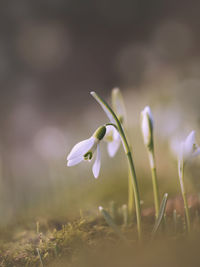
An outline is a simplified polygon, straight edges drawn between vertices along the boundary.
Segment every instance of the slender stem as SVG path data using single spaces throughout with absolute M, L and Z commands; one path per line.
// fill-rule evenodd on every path
M 153 148 L 150 150 L 148 150 L 149 157 L 151 170 L 152 177 L 153 191 L 154 198 L 155 212 L 155 216 L 157 220 L 159 212 L 160 207 L 159 194 L 158 186 L 157 175 L 156 169 L 155 158 L 154 150 Z
M 129 169 L 128 180 L 128 210 L 129 222 L 131 222 L 133 218 L 134 202 L 134 196 L 132 182 L 132 176 L 130 171 Z
M 134 166 L 131 152 L 130 151 L 127 153 L 126 154 L 128 158 L 129 166 L 132 176 L 132 182 L 134 195 L 135 199 L 136 215 L 137 219 L 137 223 L 138 237 L 141 242 L 142 234 L 141 218 L 141 214 L 140 199 L 138 185 L 136 175 Z
M 133 190 L 134 194 L 136 210 L 137 226 L 138 234 L 138 238 L 141 242 L 142 235 L 141 218 L 141 214 L 140 199 L 138 186 L 136 174 L 132 157 L 132 155 L 129 144 L 128 145 L 127 139 L 125 135 L 124 131 L 120 122 L 116 115 L 109 105 L 100 97 L 94 92 L 91 92 L 91 94 L 102 107 L 107 114 L 109 113 L 114 120 L 116 124 L 116 125 L 112 123 L 108 124 L 114 126 L 118 131 L 121 137 L 122 142 L 123 144 L 124 150 L 127 156 L 130 170 L 131 174 Z
M 112 103 L 111 108 L 112 106 L 113 110 L 116 114 L 120 122 L 122 123 L 124 132 L 127 140 L 128 140 L 128 144 L 130 139 L 129 138 L 127 130 L 127 115 L 126 108 L 125 106 L 123 97 L 119 88 L 116 88 L 112 89 L 111 97 Z M 134 200 L 133 191 L 132 180 L 130 171 L 129 170 L 128 177 L 128 221 L 131 222 L 132 222 L 133 218 L 134 206 Z
M 186 220 L 187 229 L 188 233 L 190 232 L 191 228 L 190 218 L 188 205 L 187 200 L 185 188 L 184 179 L 184 163 L 183 159 L 179 159 L 179 177 L 181 189 L 183 199 L 184 203 L 184 207 Z

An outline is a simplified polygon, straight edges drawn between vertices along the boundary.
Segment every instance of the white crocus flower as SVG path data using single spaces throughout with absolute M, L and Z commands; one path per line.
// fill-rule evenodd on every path
M 93 174 L 95 178 L 98 178 L 100 170 L 101 163 L 101 159 L 100 148 L 99 146 L 100 142 L 104 137 L 106 133 L 106 127 L 104 126 L 100 126 L 90 138 L 80 142 L 75 145 L 67 157 L 67 166 L 73 166 L 78 164 L 84 160 L 92 160 L 94 152 L 96 151 L 96 158 L 92 168 Z
M 121 138 L 117 130 L 114 126 L 110 125 L 109 125 L 107 126 L 106 127 L 106 134 L 104 138 L 104 140 L 108 143 L 107 146 L 108 153 L 110 157 L 114 157 L 117 151 L 118 150 L 121 143 Z
M 200 147 L 196 144 L 195 137 L 195 131 L 192 131 L 187 137 L 185 141 L 181 143 L 180 156 L 183 160 L 185 162 L 189 159 L 198 156 L 200 153 Z
M 151 148 L 153 144 L 153 118 L 150 107 L 148 106 L 147 105 L 141 113 L 141 128 L 143 136 L 144 144 L 149 148 Z

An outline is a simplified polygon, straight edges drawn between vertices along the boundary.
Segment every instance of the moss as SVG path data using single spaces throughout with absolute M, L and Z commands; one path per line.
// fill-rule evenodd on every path
M 8 242 L 5 240 L 4 244 L 1 244 L 0 251 L 0 266 L 38 266 L 40 261 L 37 249 L 38 248 L 41 257 L 44 264 L 46 264 L 56 258 L 59 258 L 64 255 L 69 263 L 71 262 L 80 249 L 84 248 L 87 249 L 91 248 L 94 249 L 99 240 L 103 238 L 104 239 L 111 240 L 116 238 L 110 229 L 100 220 L 96 220 L 88 221 L 84 219 L 80 219 L 73 222 L 63 225 L 61 230 L 54 229 L 52 230 L 47 229 L 46 233 L 42 233 L 38 234 L 32 230 L 20 232 L 17 236 L 13 235 L 12 239 Z
M 126 226 L 121 225 L 122 220 L 120 219 L 118 225 L 128 241 L 124 243 L 105 222 L 102 217 L 97 217 L 92 219 L 80 218 L 66 224 L 62 222 L 41 220 L 37 227 L 32 223 L 18 226 L 17 228 L 12 226 L 10 230 L 6 229 L 7 233 L 1 236 L 0 251 L 0 266 L 5 267 L 40 266 L 40 256 L 44 266 L 57 267 L 77 267 L 120 266 L 135 266 L 147 266 L 139 264 L 144 260 L 144 255 L 151 262 L 148 266 L 156 266 L 153 261 L 156 257 L 158 248 L 161 254 L 165 252 L 167 246 L 172 247 L 174 252 L 179 253 L 179 247 L 185 245 L 182 254 L 194 255 L 192 251 L 200 245 L 200 237 L 199 216 L 195 215 L 192 220 L 195 233 L 194 243 L 190 244 L 184 234 L 184 228 L 183 217 L 177 217 L 177 229 L 175 230 L 173 218 L 170 213 L 166 218 L 165 228 L 161 228 L 155 241 L 150 242 L 151 233 L 154 223 L 150 216 L 143 217 L 144 246 L 140 247 L 137 243 L 136 223 Z M 195 253 L 194 257 L 199 261 L 199 253 Z M 188 249 L 187 245 L 193 247 L 193 249 Z M 122 265 L 122 260 L 128 263 Z M 131 265 L 134 261 L 136 265 Z M 170 264 L 170 266 L 180 266 L 174 265 Z

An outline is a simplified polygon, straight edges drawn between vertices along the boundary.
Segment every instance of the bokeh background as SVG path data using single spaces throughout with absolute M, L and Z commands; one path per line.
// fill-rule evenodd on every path
M 173 154 L 180 139 L 185 138 L 192 129 L 197 130 L 197 141 L 200 136 L 198 132 L 200 120 L 200 62 L 199 1 L 152 1 L 130 0 L 119 1 L 77 0 L 25 0 L 15 1 L 9 0 L 0 2 L 0 148 L 0 224 L 6 224 L 24 218 L 32 218 L 37 221 L 37 217 L 53 218 L 77 216 L 81 208 L 89 213 L 100 205 L 115 199 L 121 203 L 126 202 L 127 182 L 126 162 L 121 149 L 116 158 L 109 160 L 106 151 L 106 146 L 102 147 L 103 160 L 101 174 L 98 180 L 93 180 L 90 165 L 85 164 L 72 168 L 66 168 L 66 156 L 74 144 L 80 140 L 85 139 L 101 124 L 106 122 L 107 118 L 88 93 L 93 89 L 109 100 L 111 89 L 116 86 L 120 87 L 123 93 L 128 111 L 130 131 L 137 171 L 140 178 L 142 199 L 153 199 L 149 188 L 151 184 L 148 163 L 140 134 L 139 123 L 139 114 L 145 105 L 151 105 L 155 120 L 156 144 L 159 176 L 162 192 L 169 190 L 173 197 L 178 191 L 176 172 L 176 160 Z M 195 176 L 195 187 L 198 191 L 198 172 L 192 167 L 189 172 L 192 182 Z M 198 165 L 198 160 L 192 164 Z M 194 186 L 190 183 L 191 191 Z

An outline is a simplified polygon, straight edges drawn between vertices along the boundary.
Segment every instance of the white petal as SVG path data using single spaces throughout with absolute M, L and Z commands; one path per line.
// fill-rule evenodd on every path
M 94 177 L 97 178 L 98 178 L 100 170 L 101 162 L 101 160 L 100 147 L 101 146 L 97 145 L 97 153 L 95 162 L 92 169 Z
M 106 141 L 109 141 L 110 137 L 112 137 L 112 139 L 117 140 L 115 139 L 120 139 L 120 136 L 118 131 L 114 126 L 110 125 L 108 125 L 107 127 L 106 125 L 106 130 L 105 139 Z M 108 137 L 108 140 L 106 140 L 107 139 Z
M 83 156 L 75 158 L 74 159 L 68 160 L 67 165 L 69 167 L 74 166 L 78 164 L 82 161 L 84 160 Z
M 148 114 L 149 118 L 151 120 L 152 126 L 153 124 L 153 116 L 151 110 L 149 106 L 146 106 L 144 109 L 144 113 L 147 114 Z
M 107 125 L 106 128 L 106 132 L 105 136 L 108 135 L 112 134 L 113 132 L 114 126 L 111 125 Z
M 92 136 L 91 138 L 87 139 L 76 144 L 72 149 L 67 158 L 67 160 L 71 160 L 84 155 L 85 154 L 92 148 L 95 142 L 95 138 Z
M 144 111 L 141 113 L 142 115 L 141 127 L 144 141 L 144 144 L 147 145 L 149 144 L 150 134 L 149 121 L 148 117 Z
M 119 138 L 118 140 L 114 140 L 114 141 L 108 143 L 107 147 L 108 153 L 110 157 L 114 157 L 116 153 L 119 148 L 121 142 Z
M 121 140 L 118 130 L 114 127 L 113 128 L 113 139 L 116 140 Z
M 192 131 L 188 136 L 185 141 L 184 144 L 184 149 L 183 154 L 184 152 L 184 157 L 190 157 L 192 154 L 193 150 L 193 146 L 195 143 L 195 131 Z

